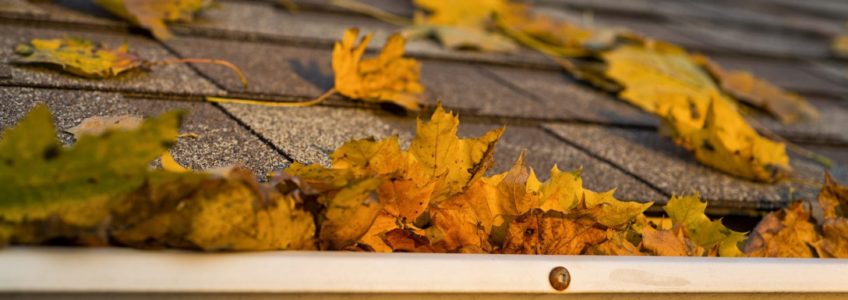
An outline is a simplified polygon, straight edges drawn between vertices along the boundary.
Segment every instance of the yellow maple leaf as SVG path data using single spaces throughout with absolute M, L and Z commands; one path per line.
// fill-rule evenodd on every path
M 679 127 L 687 129 L 699 128 L 703 122 L 709 102 L 713 99 L 721 97 L 711 78 L 693 63 L 685 51 L 675 46 L 662 43 L 658 43 L 650 47 L 638 45 L 624 45 L 603 53 L 602 57 L 607 63 L 606 75 L 625 87 L 619 94 L 620 97 L 648 112 L 664 117 L 674 114 L 673 110 L 682 110 L 675 122 L 687 124 Z M 686 132 L 681 133 L 684 137 Z
M 63 70 L 79 76 L 93 78 L 105 78 L 112 77 L 129 70 L 140 67 L 143 62 L 140 58 L 129 52 L 126 44 L 116 48 L 108 48 L 98 43 L 88 40 L 76 38 L 64 38 L 60 39 L 34 39 L 28 44 L 19 44 L 16 48 L 16 53 L 22 56 L 21 62 L 49 64 L 60 66 Z
M 663 130 L 671 135 L 678 144 L 695 152 L 696 159 L 705 164 L 733 175 L 757 181 L 773 182 L 783 177 L 791 171 L 784 144 L 764 138 L 751 128 L 739 113 L 731 100 L 722 95 L 711 78 L 696 65 L 685 51 L 673 45 L 661 43 L 646 43 L 646 45 L 630 45 L 620 46 L 603 54 L 603 58 L 608 64 L 607 75 L 624 86 L 619 96 L 645 110 L 661 117 L 663 121 Z
M 495 145 L 503 133 L 503 128 L 490 131 L 477 139 L 462 139 L 457 137 L 459 118 L 451 113 L 446 113 L 442 107 L 438 105 L 429 122 L 417 121 L 417 131 L 408 151 L 420 164 L 422 169 L 437 182 L 434 193 L 434 201 L 438 201 L 464 190 L 475 179 L 480 177 L 491 165 L 492 157 Z
M 165 22 L 187 22 L 192 21 L 194 13 L 209 6 L 212 2 L 211 0 L 94 0 L 95 3 L 112 13 L 133 23 L 151 31 L 156 39 L 163 40 L 169 39 L 172 35 L 168 29 Z
M 342 41 L 336 42 L 333 51 L 332 65 L 335 75 L 335 90 L 345 96 L 359 100 L 377 102 L 390 102 L 411 110 L 418 110 L 420 99 L 424 89 L 420 82 L 420 66 L 417 61 L 403 57 L 405 40 L 401 35 L 395 34 L 389 37 L 381 53 L 376 57 L 363 59 L 362 57 L 371 38 L 371 34 L 366 35 L 357 45 L 356 42 L 359 32 L 356 28 L 346 29 Z
M 663 210 L 669 215 L 674 228 L 680 227 L 684 232 L 685 236 L 697 245 L 710 251 L 717 250 L 721 256 L 741 256 L 742 254 L 738 247 L 738 243 L 745 239 L 745 234 L 731 230 L 723 225 L 720 220 L 710 220 L 705 214 L 705 210 L 707 206 L 706 202 L 702 202 L 699 195 L 691 195 L 687 196 L 675 196 L 670 199 Z
M 615 189 L 601 193 L 585 190 L 583 193 L 583 201 L 586 208 L 589 209 L 597 208 L 598 211 L 591 213 L 599 223 L 609 227 L 614 227 L 626 224 L 639 216 L 653 204 L 653 202 L 642 203 L 633 201 L 622 201 L 615 199 L 614 195 Z

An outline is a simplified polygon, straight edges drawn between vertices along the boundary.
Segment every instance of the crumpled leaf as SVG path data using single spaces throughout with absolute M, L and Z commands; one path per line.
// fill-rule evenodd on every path
M 198 173 L 167 173 L 151 177 L 146 186 L 113 206 L 113 221 L 110 227 L 112 239 L 121 244 L 142 248 L 157 247 L 167 247 L 213 251 L 274 250 L 299 250 L 314 249 L 314 238 L 315 226 L 310 213 L 297 209 L 294 196 L 282 194 L 270 187 L 257 184 L 250 170 L 235 168 L 223 176 Z
M 751 72 L 732 70 L 726 70 L 716 63 L 701 55 L 694 55 L 692 59 L 710 73 L 719 83 L 723 90 L 737 99 L 755 107 L 765 110 L 785 124 L 790 124 L 805 120 L 814 120 L 818 118 L 818 111 L 801 96 L 787 91 L 767 81 L 756 77 Z
M 326 209 L 323 215 L 319 236 L 322 249 L 342 249 L 354 245 L 368 230 L 372 225 L 383 204 L 377 199 L 375 193 L 381 181 L 373 178 L 359 181 L 341 189 L 331 197 L 327 197 L 325 205 Z
M 674 227 L 681 227 L 684 232 L 685 236 L 699 246 L 711 251 L 717 248 L 721 256 L 741 256 L 742 254 L 738 247 L 738 243 L 744 238 L 745 234 L 731 230 L 723 225 L 720 220 L 711 221 L 705 214 L 706 202 L 701 202 L 699 195 L 692 195 L 688 196 L 675 196 L 670 199 L 664 208 L 664 210 L 669 216 Z
M 94 0 L 96 4 L 114 14 L 146 29 L 151 31 L 155 38 L 159 40 L 164 40 L 169 39 L 172 35 L 166 26 L 166 22 L 188 22 L 192 21 L 195 13 L 211 5 L 212 0 Z
M 103 135 L 82 135 L 71 148 L 64 148 L 59 142 L 47 107 L 39 104 L 16 126 L 5 131 L 0 146 L 0 160 L 6 163 L 0 164 L 0 194 L 4 195 L 0 201 L 0 223 L 14 224 L 37 223 L 46 226 L 59 226 L 55 230 L 44 232 L 40 236 L 27 240 L 33 242 L 46 240 L 68 234 L 78 234 L 81 228 L 93 228 L 102 225 L 109 215 L 107 204 L 119 197 L 128 194 L 143 184 L 147 175 L 149 163 L 176 142 L 178 125 L 184 113 L 172 112 L 144 122 L 138 129 L 125 131 L 113 130 Z M 62 228 L 76 228 L 64 232 Z
M 332 64 L 335 75 L 335 90 L 345 96 L 363 101 L 378 102 L 390 102 L 410 110 L 418 110 L 420 102 L 424 89 L 420 82 L 420 66 L 417 61 L 403 57 L 405 39 L 399 34 L 395 34 L 389 37 L 381 53 L 376 57 L 363 59 L 362 57 L 371 38 L 371 34 L 366 35 L 357 45 L 356 42 L 359 32 L 356 28 L 346 29 L 343 40 L 334 44 Z
M 642 247 L 650 253 L 654 255 L 663 256 L 703 256 L 706 252 L 704 248 L 691 241 L 690 239 L 686 238 L 681 226 L 675 229 L 667 230 L 662 229 L 657 230 L 650 226 L 645 226 L 642 232 Z
M 553 211 L 544 212 L 539 209 L 533 209 L 514 219 L 509 225 L 503 248 L 503 253 L 510 254 L 538 254 L 561 255 L 574 255 L 583 254 L 592 246 L 604 242 L 607 238 L 605 230 L 598 228 L 596 222 L 587 216 L 578 214 L 565 214 L 561 212 Z
M 754 257 L 786 257 L 805 258 L 818 257 L 813 247 L 819 238 L 814 224 L 810 220 L 810 211 L 807 207 L 805 202 L 799 201 L 791 204 L 786 208 L 776 212 L 772 212 L 767 215 L 759 222 L 745 246 L 744 251 L 746 255 Z
M 818 198 L 818 201 L 823 210 L 824 219 L 821 225 L 822 238 L 816 245 L 821 257 L 848 258 L 848 187 L 839 184 L 831 178 L 829 174 L 825 173 L 825 181 Z
M 429 240 L 447 251 L 454 251 L 473 248 L 488 252 L 493 248 L 488 241 L 494 217 L 487 201 L 487 187 L 484 181 L 475 181 L 465 192 L 438 203 L 430 207 L 430 215 L 432 226 L 428 231 Z
M 28 44 L 19 44 L 16 48 L 16 53 L 22 56 L 20 62 L 48 64 L 59 66 L 66 71 L 79 76 L 91 78 L 105 78 L 112 77 L 129 70 L 140 67 L 144 62 L 134 54 L 130 53 L 126 44 L 116 48 L 109 48 L 101 44 L 88 40 L 77 38 L 63 38 L 61 39 L 34 39 Z

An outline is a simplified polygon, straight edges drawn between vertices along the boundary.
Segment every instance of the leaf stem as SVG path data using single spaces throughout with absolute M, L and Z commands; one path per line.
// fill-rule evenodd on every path
M 215 64 L 220 65 L 226 67 L 230 69 L 237 74 L 244 88 L 247 89 L 248 85 L 248 81 L 246 77 L 240 68 L 230 62 L 223 60 L 214 59 L 196 58 L 181 58 L 179 59 L 172 59 L 152 62 L 153 65 L 163 65 L 185 63 Z
M 277 102 L 260 100 L 250 99 L 244 99 L 220 97 L 207 96 L 206 99 L 208 102 L 221 103 L 231 103 L 255 105 L 273 107 L 305 107 L 317 105 L 336 93 L 334 88 L 327 91 L 315 99 L 303 102 Z

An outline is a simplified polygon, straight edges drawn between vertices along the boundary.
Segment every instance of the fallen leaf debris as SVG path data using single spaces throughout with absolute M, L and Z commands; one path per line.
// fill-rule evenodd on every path
M 817 222 L 811 220 L 807 202 L 799 202 L 765 217 L 749 237 L 705 216 L 707 204 L 697 195 L 673 196 L 664 207 L 668 219 L 647 218 L 644 213 L 652 204 L 615 199 L 614 191 L 596 192 L 583 187 L 580 171 L 564 172 L 553 166 L 549 179 L 540 181 L 521 155 L 508 172 L 487 176 L 496 145 L 505 128 L 494 129 L 476 138 L 458 138 L 459 117 L 438 107 L 428 122 L 419 119 L 416 136 L 405 150 L 397 137 L 348 141 L 331 154 L 332 166 L 294 164 L 259 183 L 248 171 L 237 167 L 217 172 L 155 170 L 148 164 L 175 143 L 182 113 L 176 112 L 145 120 L 133 128 L 109 126 L 105 130 L 80 135 L 76 144 L 65 148 L 58 143 L 47 107 L 38 106 L 16 126 L 5 131 L 0 146 L 0 192 L 8 196 L 0 200 L 0 241 L 4 244 L 37 244 L 61 242 L 79 245 L 116 245 L 143 248 L 173 248 L 215 251 L 298 250 L 309 249 L 390 252 L 416 252 L 706 256 L 848 257 L 848 190 L 827 176 L 818 200 L 825 216 Z

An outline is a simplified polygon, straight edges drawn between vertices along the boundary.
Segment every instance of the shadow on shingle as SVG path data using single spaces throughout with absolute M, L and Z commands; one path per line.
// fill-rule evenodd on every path
M 334 79 L 331 73 L 324 73 L 321 69 L 316 60 L 290 59 L 288 61 L 291 67 L 299 76 L 315 86 L 316 87 L 322 90 L 328 90 L 334 87 Z

